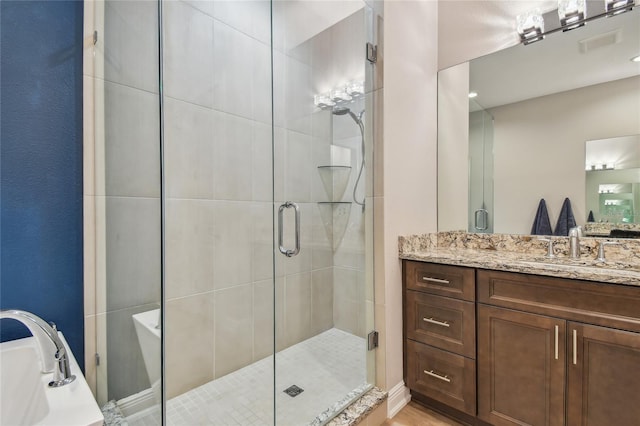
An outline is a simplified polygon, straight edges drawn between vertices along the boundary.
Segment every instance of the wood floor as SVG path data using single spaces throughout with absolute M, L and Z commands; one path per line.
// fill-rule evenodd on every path
M 415 402 L 411 401 L 408 405 L 403 408 L 398 414 L 391 419 L 386 420 L 383 426 L 462 426 L 461 424 L 430 410 Z

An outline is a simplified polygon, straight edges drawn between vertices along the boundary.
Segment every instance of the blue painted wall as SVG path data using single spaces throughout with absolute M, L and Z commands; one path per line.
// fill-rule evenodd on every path
M 82 228 L 82 43 L 83 1 L 13 1 L 1 0 L 0 5 L 0 307 L 25 309 L 56 323 L 65 336 L 79 364 L 84 368 Z M 3 320 L 0 324 L 0 338 L 5 340 L 30 334 L 15 321 Z

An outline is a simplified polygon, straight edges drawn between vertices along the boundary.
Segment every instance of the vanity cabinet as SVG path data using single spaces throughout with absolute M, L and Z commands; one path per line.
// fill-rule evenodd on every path
M 404 294 L 405 380 L 415 398 L 467 424 L 486 425 L 597 425 L 636 426 L 640 424 L 640 287 L 435 264 L 404 260 Z M 445 280 L 455 288 L 444 295 Z M 423 278 L 436 278 L 444 281 L 437 284 Z M 461 289 L 473 286 L 473 296 Z M 432 320 L 448 324 L 438 326 Z
M 494 425 L 548 425 L 552 426 L 564 424 L 565 379 L 565 348 L 566 322 L 555 318 L 489 306 L 480 305 L 478 309 L 478 417 Z
M 567 392 L 567 425 L 640 425 L 640 336 L 636 333 L 577 323 L 569 322 L 568 326 L 570 346 L 575 348 L 569 358 Z
M 404 334 L 405 380 L 410 388 L 424 395 L 470 415 L 475 415 L 476 410 L 475 313 L 475 269 L 417 262 L 404 262 L 404 299 Z

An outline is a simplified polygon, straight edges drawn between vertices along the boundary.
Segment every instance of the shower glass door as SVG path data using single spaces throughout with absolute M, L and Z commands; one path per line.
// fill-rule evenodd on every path
M 373 304 L 367 304 L 367 273 L 365 212 L 372 207 L 365 202 L 372 173 L 365 163 L 365 132 L 369 117 L 366 79 L 368 63 L 365 55 L 372 12 L 365 2 L 351 1 L 272 2 L 273 16 L 272 70 L 273 78 L 273 183 L 275 227 L 275 423 L 281 425 L 322 424 L 337 414 L 345 406 L 368 389 L 366 334 L 372 330 Z
M 119 424 L 124 416 L 128 425 L 321 425 L 369 388 L 373 380 L 373 352 L 367 351 L 366 336 L 373 329 L 372 190 L 372 66 L 364 56 L 373 31 L 373 11 L 361 1 L 274 1 L 109 0 L 93 2 L 97 34 L 95 51 L 96 191 L 96 353 L 97 399 L 111 410 L 107 424 Z
M 268 425 L 274 423 L 273 378 L 274 329 L 273 204 L 271 57 L 271 6 L 269 1 L 163 1 L 163 83 L 165 206 L 165 367 L 166 423 L 181 425 L 201 424 L 216 425 Z

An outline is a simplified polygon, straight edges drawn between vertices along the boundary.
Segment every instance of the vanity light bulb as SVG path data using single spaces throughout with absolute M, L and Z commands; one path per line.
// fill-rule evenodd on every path
M 336 104 L 330 99 L 329 94 L 320 94 L 314 96 L 314 105 L 322 109 L 325 109 L 333 107 Z
M 349 83 L 348 83 L 345 89 L 346 93 L 351 96 L 354 97 L 358 97 L 363 95 L 364 93 L 364 82 L 362 81 L 353 81 Z
M 473 91 L 471 92 L 469 92 L 468 97 L 472 99 L 472 98 L 476 98 L 478 95 L 478 93 Z
M 348 94 L 345 87 L 335 89 L 330 92 L 330 97 L 333 102 L 346 102 L 352 100 L 352 96 Z
M 525 44 L 529 44 L 543 39 L 544 27 L 544 19 L 539 9 L 535 9 L 531 11 L 517 16 L 516 21 L 517 31 L 520 36 L 521 41 Z
M 605 9 L 608 16 L 612 16 L 632 10 L 635 4 L 635 0 L 605 0 Z
M 640 55 L 639 55 L 637 56 L 636 56 L 632 58 L 631 59 L 632 62 L 640 62 Z
M 586 0 L 558 0 L 558 14 L 560 21 L 563 31 L 566 31 L 577 28 L 584 25 L 583 21 L 586 17 Z

